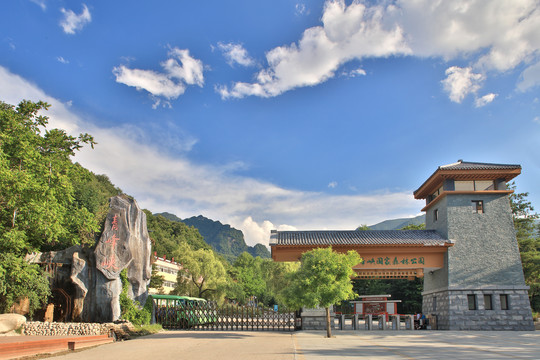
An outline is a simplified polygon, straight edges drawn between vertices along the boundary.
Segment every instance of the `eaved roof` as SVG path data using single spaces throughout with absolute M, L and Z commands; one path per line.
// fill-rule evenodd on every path
M 462 160 L 458 160 L 458 162 L 446 165 L 439 166 L 438 170 L 439 169 L 452 170 L 502 170 L 521 169 L 521 165 L 513 164 L 496 164 L 490 163 L 470 162 L 466 162 Z
M 513 164 L 500 164 L 473 162 L 467 162 L 459 159 L 458 162 L 446 165 L 439 166 L 435 172 L 414 192 L 415 199 L 424 199 L 440 186 L 444 179 L 451 178 L 455 180 L 488 180 L 503 179 L 507 182 L 517 176 L 521 173 L 521 165 Z
M 386 245 L 390 246 L 399 245 L 422 246 L 448 246 L 454 242 L 441 237 L 435 230 L 370 230 L 362 231 L 350 230 L 348 231 L 272 231 L 270 241 L 271 246 L 279 245 L 296 246 L 309 246 L 364 245 L 368 246 L 371 245 L 377 246 Z

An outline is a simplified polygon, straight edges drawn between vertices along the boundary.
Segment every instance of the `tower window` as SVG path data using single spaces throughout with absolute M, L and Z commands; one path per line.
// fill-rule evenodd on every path
M 484 209 L 483 202 L 482 200 L 472 200 L 473 213 L 477 213 L 480 214 L 484 213 Z
M 438 209 L 435 209 L 434 212 L 434 221 L 437 221 L 439 217 L 439 214 Z
M 492 296 L 488 294 L 486 295 L 484 295 L 484 306 L 485 310 L 493 310 L 492 303 Z
M 501 310 L 509 310 L 508 295 L 504 294 L 501 294 L 500 297 Z
M 467 295 L 468 305 L 468 309 L 471 310 L 475 310 L 477 309 L 476 300 L 476 295 L 472 294 L 468 294 L 470 295 Z

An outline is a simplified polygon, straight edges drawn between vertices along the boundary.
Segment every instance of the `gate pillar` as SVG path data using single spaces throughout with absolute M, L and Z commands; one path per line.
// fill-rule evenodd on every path
M 373 315 L 371 314 L 367 314 L 365 317 L 365 329 L 368 330 L 372 330 L 373 324 Z

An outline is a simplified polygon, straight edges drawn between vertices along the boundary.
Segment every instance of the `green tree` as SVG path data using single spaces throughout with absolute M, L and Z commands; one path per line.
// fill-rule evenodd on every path
M 163 287 L 165 279 L 163 275 L 159 275 L 155 264 L 152 264 L 152 268 L 150 281 L 148 285 L 148 288 L 156 289 L 161 295 L 164 291 Z
M 300 264 L 299 262 L 275 262 L 270 259 L 263 259 L 261 263 L 261 269 L 263 277 L 266 282 L 266 291 L 262 299 L 265 304 L 271 306 L 275 304 L 284 305 L 286 303 L 283 296 L 283 290 L 289 286 L 292 273 L 296 272 L 299 268 Z
M 38 265 L 32 265 L 26 262 L 23 258 L 11 253 L 0 253 L 0 313 L 5 313 L 9 312 L 12 305 L 22 298 L 28 298 L 30 315 L 44 304 L 50 294 L 49 281 L 47 276 L 41 270 Z
M 221 301 L 224 295 L 229 278 L 224 265 L 216 255 L 213 250 L 205 249 L 191 250 L 188 244 L 182 244 L 173 255 L 182 264 L 183 269 L 178 272 L 177 285 L 174 292 L 179 295 L 187 295 L 196 297 Z
M 370 227 L 365 224 L 363 224 L 359 226 L 356 230 L 357 231 L 364 231 L 371 230 Z
M 59 129 L 47 129 L 48 118 L 38 113 L 48 109 L 49 105 L 43 102 L 23 101 L 16 107 L 0 101 L 0 252 L 3 256 L 0 266 L 0 307 L 7 309 L 16 301 L 25 296 L 31 301 L 31 308 L 37 308 L 45 300 L 49 290 L 45 288 L 46 281 L 37 266 L 25 264 L 23 258 L 28 252 L 58 249 L 89 241 L 93 233 L 99 230 L 99 225 L 93 213 L 75 201 L 74 180 L 84 178 L 82 167 L 73 164 L 70 157 L 86 143 L 92 146 L 96 143 L 90 135 L 82 134 L 76 138 Z
M 48 120 L 46 116 L 38 115 L 39 110 L 45 110 L 50 106 L 42 102 L 35 103 L 23 100 L 16 109 L 10 105 L 0 102 L 0 228 L 1 250 L 21 254 L 31 251 L 52 248 L 61 248 L 81 242 L 80 237 L 72 232 L 73 227 L 89 232 L 97 230 L 98 226 L 91 212 L 84 208 L 78 208 L 74 202 L 74 190 L 71 178 L 78 176 L 78 168 L 72 164 L 70 157 L 86 143 L 95 144 L 92 137 L 87 134 L 81 134 L 77 139 L 58 129 L 45 130 Z
M 425 230 L 425 223 L 421 223 L 423 224 L 416 224 L 418 225 L 413 224 L 409 224 L 401 228 L 400 230 Z
M 352 268 L 362 260 L 356 251 L 350 251 L 345 254 L 341 254 L 333 251 L 331 247 L 315 249 L 304 253 L 301 258 L 301 266 L 296 272 L 292 274 L 291 284 L 285 291 L 287 305 L 293 308 L 308 307 L 312 308 L 319 307 L 324 307 L 326 311 L 326 321 L 327 337 L 331 337 L 330 315 L 330 311 L 329 307 L 342 301 L 352 299 L 356 296 L 353 290 L 351 279 L 355 274 Z
M 538 214 L 534 213 L 534 208 L 528 198 L 528 192 L 520 193 L 516 192 L 516 186 L 514 181 L 507 187 L 515 192 L 509 195 L 514 225 L 522 262 L 523 270 L 526 283 L 529 287 L 529 297 L 533 311 L 540 312 L 540 241 L 538 225 L 534 222 L 538 219 Z
M 236 260 L 231 271 L 233 276 L 243 288 L 244 293 L 248 296 L 255 296 L 260 299 L 262 299 L 266 292 L 266 282 L 261 268 L 262 262 L 260 257 L 255 258 L 247 252 L 243 252 Z

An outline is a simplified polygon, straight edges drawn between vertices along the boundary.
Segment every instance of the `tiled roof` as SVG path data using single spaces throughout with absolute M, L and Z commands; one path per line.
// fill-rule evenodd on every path
M 442 246 L 452 242 L 441 237 L 435 230 L 378 230 L 356 231 L 273 231 L 271 235 L 270 245 L 282 245 L 299 246 L 306 245 L 310 246 L 315 245 L 409 245 L 432 246 Z
M 458 162 L 451 164 L 439 166 L 435 172 L 414 192 L 415 199 L 424 199 L 439 187 L 445 178 L 452 178 L 456 180 L 488 180 L 503 179 L 508 182 L 521 173 L 521 165 L 511 164 L 500 164 L 473 162 L 466 162 L 462 160 L 458 160 Z
M 440 166 L 439 169 L 450 170 L 498 170 L 517 169 L 521 169 L 521 165 L 511 164 L 498 164 L 488 163 L 470 162 L 466 162 L 459 159 L 457 163 Z

